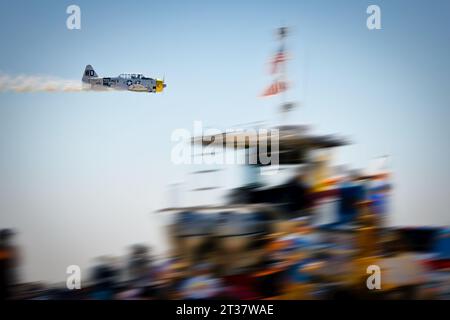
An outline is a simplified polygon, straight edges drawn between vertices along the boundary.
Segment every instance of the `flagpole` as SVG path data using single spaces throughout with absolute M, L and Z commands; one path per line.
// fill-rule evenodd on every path
M 285 45 L 286 47 L 286 39 L 288 30 L 287 27 L 280 27 L 276 29 L 276 39 L 279 47 L 277 52 L 271 61 L 273 81 L 271 85 L 263 92 L 262 96 L 265 97 L 276 95 L 281 95 L 281 105 L 275 108 L 280 113 L 279 125 L 283 125 L 288 112 L 294 107 L 294 104 L 287 102 L 287 92 L 288 88 L 287 79 L 287 68 L 286 63 L 287 61 Z
M 287 27 L 280 27 L 278 30 L 278 37 L 283 54 L 285 55 L 284 60 L 281 64 L 281 70 L 279 79 L 279 83 L 281 83 L 285 85 L 287 85 L 287 74 L 286 76 L 287 71 L 286 66 L 287 60 L 286 41 L 285 41 L 287 34 Z M 284 109 L 287 102 L 287 92 L 288 88 L 286 86 L 286 90 L 282 90 L 281 99 L 280 111 L 281 115 L 281 125 L 286 124 L 287 116 L 287 112 L 289 111 Z

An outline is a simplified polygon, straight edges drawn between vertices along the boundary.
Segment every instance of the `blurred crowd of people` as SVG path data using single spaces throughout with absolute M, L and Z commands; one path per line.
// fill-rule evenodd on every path
M 419 237 L 420 248 L 401 230 L 386 227 L 383 222 L 390 188 L 384 175 L 367 177 L 359 174 L 349 175 L 338 181 L 326 181 L 313 187 L 307 183 L 307 177 L 301 173 L 283 186 L 270 189 L 250 188 L 234 194 L 228 211 L 222 207 L 219 212 L 183 211 L 178 212 L 178 228 L 171 229 L 174 249 L 169 256 L 157 258 L 149 247 L 142 245 L 132 245 L 127 256 L 121 259 L 105 256 L 97 259 L 87 278 L 83 279 L 81 289 L 70 290 L 63 286 L 47 286 L 38 283 L 18 284 L 16 272 L 17 252 L 12 240 L 14 233 L 10 230 L 1 230 L 0 235 L 1 294 L 3 299 L 92 299 L 96 300 L 159 299 L 337 299 L 341 298 L 366 299 L 450 299 L 450 231 L 446 229 L 429 231 L 427 239 Z M 329 223 L 316 223 L 322 207 L 331 204 L 337 216 Z M 379 268 L 381 287 L 375 289 L 368 285 L 370 265 Z M 271 217 L 259 209 L 252 212 L 253 205 L 258 203 L 290 213 Z
M 269 234 L 262 239 L 261 256 L 258 263 L 238 268 L 224 268 L 213 258 L 221 252 L 212 252 L 193 262 L 180 257 L 156 259 L 149 248 L 143 245 L 132 246 L 127 257 L 120 259 L 105 256 L 98 258 L 89 273 L 88 279 L 84 279 L 80 290 L 69 290 L 64 285 L 56 286 L 48 286 L 38 283 L 27 283 L 17 284 L 14 279 L 13 257 L 5 253 L 8 249 L 8 242 L 12 235 L 8 232 L 2 233 L 1 257 L 2 299 L 72 299 L 107 300 L 164 299 L 287 299 L 291 300 L 308 299 L 450 299 L 450 269 L 435 270 L 426 263 L 428 258 L 412 253 L 394 231 L 384 235 L 385 241 L 378 244 L 374 252 L 362 252 L 360 244 L 362 238 L 359 232 L 314 230 L 302 219 L 294 219 L 288 232 L 281 232 Z M 366 271 L 367 265 L 379 265 L 382 271 L 381 278 L 382 290 L 369 290 L 366 283 L 368 275 Z

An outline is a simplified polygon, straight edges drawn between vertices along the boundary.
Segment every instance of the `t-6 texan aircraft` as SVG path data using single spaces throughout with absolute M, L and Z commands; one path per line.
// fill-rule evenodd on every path
M 87 65 L 82 78 L 83 83 L 89 86 L 90 89 L 97 90 L 113 89 L 116 90 L 125 90 L 139 92 L 153 92 L 157 93 L 162 92 L 166 85 L 163 80 L 146 77 L 141 74 L 122 74 L 117 77 L 106 77 L 100 78 L 91 65 Z

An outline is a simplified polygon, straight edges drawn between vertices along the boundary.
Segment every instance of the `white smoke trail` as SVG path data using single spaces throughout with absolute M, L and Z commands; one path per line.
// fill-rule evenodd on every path
M 30 92 L 79 92 L 89 90 L 83 86 L 81 80 L 71 80 L 48 76 L 22 75 L 13 76 L 6 74 L 0 72 L 0 92 L 15 92 L 19 93 Z

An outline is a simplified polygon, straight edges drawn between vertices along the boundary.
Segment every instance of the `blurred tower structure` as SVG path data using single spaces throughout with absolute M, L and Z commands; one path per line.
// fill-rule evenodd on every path
M 298 217 L 305 217 L 310 221 L 315 219 L 322 221 L 314 223 L 314 227 L 324 224 L 332 224 L 338 222 L 338 213 L 337 200 L 340 195 L 339 185 L 341 180 L 330 167 L 332 149 L 349 144 L 347 140 L 335 135 L 316 135 L 311 133 L 307 125 L 288 125 L 284 123 L 288 115 L 295 107 L 295 103 L 288 102 L 286 92 L 288 90 L 286 41 L 289 30 L 285 27 L 277 28 L 277 40 L 278 50 L 271 61 L 272 84 L 262 93 L 263 97 L 281 95 L 281 103 L 278 110 L 283 119 L 281 124 L 274 126 L 258 126 L 270 132 L 274 128 L 278 133 L 275 141 L 261 136 L 254 130 L 250 132 L 231 132 L 225 131 L 212 135 L 204 135 L 193 137 L 191 143 L 198 146 L 216 147 L 221 150 L 243 151 L 247 159 L 254 158 L 256 162 L 245 161 L 244 166 L 254 174 L 271 166 L 260 159 L 270 158 L 277 153 L 279 171 L 295 169 L 288 180 L 274 186 L 259 181 L 241 186 L 230 191 L 225 204 L 189 207 L 174 207 L 161 210 L 175 215 L 174 224 L 171 228 L 172 238 L 178 255 L 193 264 L 206 257 L 214 256 L 221 258 L 219 264 L 226 269 L 230 270 L 256 264 L 261 250 L 262 239 L 275 232 L 289 233 Z M 366 254 L 372 254 L 372 248 L 368 245 L 374 236 L 371 217 L 364 206 L 362 212 L 363 235 L 360 239 L 361 250 Z M 326 219 L 318 219 L 320 210 L 335 213 L 335 217 Z M 355 218 L 351 222 L 357 224 L 359 219 Z

